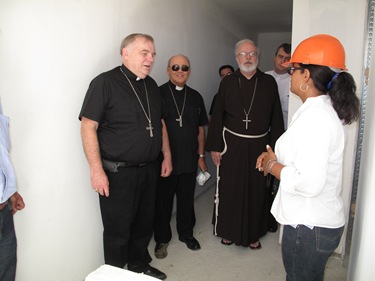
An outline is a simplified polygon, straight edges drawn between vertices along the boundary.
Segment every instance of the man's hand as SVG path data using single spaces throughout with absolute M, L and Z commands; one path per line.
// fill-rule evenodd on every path
M 213 162 L 215 166 L 220 166 L 221 160 L 221 153 L 219 152 L 211 151 L 211 155 Z
M 207 172 L 207 167 L 206 162 L 204 157 L 199 157 L 198 164 L 198 166 L 203 173 Z
M 10 198 L 11 206 L 13 215 L 14 214 L 19 210 L 22 210 L 25 206 L 25 204 L 21 195 L 17 192 L 15 192 Z
M 171 173 L 173 169 L 172 164 L 171 157 L 167 157 L 166 159 L 165 157 L 161 165 L 161 172 L 160 176 L 163 177 L 168 177 Z
M 90 171 L 90 175 L 91 183 L 92 188 L 101 195 L 104 196 L 104 194 L 107 198 L 109 195 L 109 182 L 107 177 L 103 169 L 101 168 L 97 168 L 97 169 Z

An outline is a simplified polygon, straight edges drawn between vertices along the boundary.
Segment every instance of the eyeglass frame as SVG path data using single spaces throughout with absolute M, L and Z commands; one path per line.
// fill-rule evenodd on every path
M 252 52 L 240 52 L 236 55 L 242 58 L 246 58 L 248 56 L 253 57 L 257 57 L 258 55 L 259 54 L 255 51 L 250 51 Z
M 290 76 L 291 75 L 293 74 L 295 70 L 303 70 L 306 68 L 300 67 L 287 67 L 287 72 Z
M 170 66 L 171 70 L 175 72 L 179 71 L 181 69 L 182 72 L 188 72 L 190 70 L 190 66 L 186 65 L 181 65 L 181 66 L 177 64 L 173 64 L 175 65 Z

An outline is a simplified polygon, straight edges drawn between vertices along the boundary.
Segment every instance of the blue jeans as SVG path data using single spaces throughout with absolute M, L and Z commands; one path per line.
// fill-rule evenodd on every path
M 289 225 L 285 225 L 282 240 L 282 256 L 285 270 L 287 275 L 286 278 L 287 281 L 322 281 L 324 277 L 324 271 L 328 259 L 337 247 L 340 241 L 345 226 L 339 228 L 333 229 L 318 227 L 311 229 L 303 225 L 299 225 L 295 228 Z
M 6 205 L 0 212 L 0 281 L 14 281 L 16 272 L 16 261 L 17 263 L 16 250 L 17 246 L 14 226 L 13 219 L 13 215 L 9 205 Z

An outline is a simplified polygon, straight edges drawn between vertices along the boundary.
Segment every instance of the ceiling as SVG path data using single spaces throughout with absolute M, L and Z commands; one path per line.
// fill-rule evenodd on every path
M 238 19 L 239 23 L 258 33 L 269 32 L 291 32 L 292 28 L 292 14 L 293 0 L 210 0 L 215 2 L 224 10 L 231 14 L 234 18 Z

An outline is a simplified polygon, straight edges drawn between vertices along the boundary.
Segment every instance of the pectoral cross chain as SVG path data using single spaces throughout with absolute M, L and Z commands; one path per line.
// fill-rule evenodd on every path
M 178 123 L 179 121 L 179 126 L 182 127 L 182 116 L 181 116 L 177 119 L 176 120 Z
M 244 115 L 247 117 L 243 120 L 241 120 L 247 124 L 245 124 L 246 128 L 247 130 L 248 128 L 248 123 L 252 121 L 249 119 L 248 120 L 248 115 Z
M 150 106 L 148 95 L 148 93 L 145 80 L 143 78 L 144 89 L 145 87 L 145 93 L 147 105 L 147 113 L 146 111 L 139 97 L 139 96 L 130 80 L 126 74 L 120 67 L 120 70 L 127 80 L 131 87 L 139 103 L 148 122 L 148 127 L 145 129 L 150 131 L 150 137 L 153 137 L 153 131 L 151 115 Z
M 251 121 L 248 117 L 252 108 L 256 92 L 257 86 L 257 79 L 256 77 L 254 89 L 250 105 L 248 110 L 246 111 L 244 106 L 243 110 L 246 118 L 243 120 L 241 121 L 245 122 L 245 128 L 248 129 L 248 123 L 252 122 Z M 241 82 L 239 78 L 239 85 L 241 89 Z M 244 105 L 244 100 L 243 103 Z
M 153 128 L 151 122 L 149 122 L 149 126 L 145 128 L 147 129 L 145 130 L 149 130 L 150 132 L 150 137 L 153 137 Z
M 184 100 L 182 106 L 181 113 L 180 111 L 177 104 L 174 94 L 170 86 L 168 84 L 170 91 L 171 95 L 173 99 L 177 113 L 179 117 L 179 118 L 176 119 L 177 122 L 179 122 L 179 126 L 182 127 L 182 118 L 184 111 L 186 100 L 186 87 L 183 88 L 185 88 L 184 95 Z

